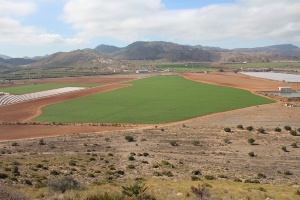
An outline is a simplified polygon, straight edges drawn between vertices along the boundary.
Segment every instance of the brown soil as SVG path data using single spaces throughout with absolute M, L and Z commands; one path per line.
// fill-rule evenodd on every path
M 180 74 L 187 79 L 205 83 L 226 86 L 243 89 L 248 90 L 253 92 L 256 91 L 277 91 L 279 87 L 291 86 L 294 89 L 296 89 L 294 84 L 275 81 L 252 77 L 241 74 L 235 73 L 207 73 L 209 74 L 201 73 L 182 73 L 184 74 Z

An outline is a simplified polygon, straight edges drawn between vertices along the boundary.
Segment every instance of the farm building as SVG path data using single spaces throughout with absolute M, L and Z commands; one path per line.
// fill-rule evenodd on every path
M 148 73 L 150 71 L 146 70 L 136 70 L 136 73 Z
M 292 88 L 290 87 L 278 87 L 278 90 L 282 92 L 291 92 L 292 90 Z

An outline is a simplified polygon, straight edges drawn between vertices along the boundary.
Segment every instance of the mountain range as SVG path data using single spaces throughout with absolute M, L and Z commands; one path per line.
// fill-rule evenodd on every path
M 199 45 L 195 46 L 187 45 L 182 45 L 174 43 L 161 41 L 145 42 L 147 41 L 139 41 L 122 48 L 109 45 L 100 45 L 93 49 L 89 49 L 77 50 L 69 52 L 60 52 L 41 57 L 27 58 L 11 58 L 8 56 L 0 55 L 0 69 L 7 70 L 21 66 L 25 66 L 28 68 L 41 68 L 46 69 L 75 67 L 76 68 L 81 68 L 98 69 L 102 71 L 116 69 L 125 70 L 132 66 L 131 61 L 137 61 L 135 60 L 146 61 L 179 62 L 216 62 L 220 63 L 237 62 L 266 62 L 284 60 L 300 61 L 300 48 L 291 44 L 286 44 L 252 48 L 223 49 L 218 47 L 208 47 Z

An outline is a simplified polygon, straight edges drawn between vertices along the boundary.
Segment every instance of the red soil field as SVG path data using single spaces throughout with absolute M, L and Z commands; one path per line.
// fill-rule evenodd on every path
M 233 73 L 227 74 L 229 73 L 223 74 L 225 73 L 210 73 L 206 74 L 202 73 L 182 73 L 184 74 L 180 74 L 187 79 L 205 83 L 226 86 L 243 89 L 248 90 L 252 92 L 259 91 L 277 91 L 278 87 L 291 86 L 294 90 L 296 86 L 294 84 L 275 81 L 247 76 L 242 74 Z

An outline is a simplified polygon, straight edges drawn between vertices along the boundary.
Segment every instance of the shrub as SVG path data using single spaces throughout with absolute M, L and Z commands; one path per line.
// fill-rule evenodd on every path
M 293 175 L 293 173 L 291 171 L 287 170 L 284 172 L 284 175 Z
M 4 173 L 0 173 L 0 179 L 5 179 L 9 176 L 8 175 Z
M 30 199 L 22 193 L 5 187 L 1 185 L 0 186 L 0 195 L 1 199 L 14 200 L 25 200 Z
M 258 132 L 263 134 L 264 132 L 265 134 L 265 129 L 261 127 L 258 129 L 257 130 Z
M 164 176 L 171 177 L 173 177 L 173 175 L 171 171 L 164 171 L 166 170 L 162 171 L 162 173 L 160 173 Z
M 210 175 L 206 175 L 203 177 L 207 180 L 215 180 L 216 178 L 214 176 Z
M 288 131 L 291 131 L 291 127 L 289 126 L 284 126 L 284 129 Z
M 225 130 L 223 131 L 227 132 L 231 132 L 231 129 L 227 127 L 223 129 Z
M 60 174 L 61 173 L 55 170 L 52 170 L 50 173 L 51 175 L 55 175 L 56 176 Z
M 298 148 L 297 142 L 294 142 L 290 145 L 294 148 Z
M 229 138 L 226 138 L 223 140 L 226 144 L 230 144 L 231 142 Z
M 65 176 L 67 177 L 63 177 L 50 180 L 48 184 L 48 188 L 54 191 L 58 191 L 62 193 L 63 193 L 68 190 L 79 190 L 84 189 L 82 185 L 71 177 L 72 176 Z
M 106 192 L 106 193 L 102 195 L 103 194 L 96 195 L 92 195 L 88 196 L 86 200 L 123 200 L 124 198 L 118 195 L 111 195 Z
M 128 167 L 126 168 L 131 169 L 135 169 L 135 166 L 132 164 L 130 164 L 126 166 Z
M 134 161 L 135 160 L 134 155 L 133 157 L 132 155 L 128 157 L 129 162 L 130 161 Z
M 191 172 L 195 175 L 202 175 L 201 171 L 199 170 L 195 170 Z
M 225 175 L 220 175 L 217 177 L 227 179 L 229 178 Z
M 197 140 L 193 140 L 192 143 L 194 146 L 198 146 L 200 143 L 201 142 Z
M 198 188 L 192 186 L 191 189 L 192 193 L 197 197 L 195 198 L 200 200 L 204 199 L 210 199 L 210 197 L 211 197 L 208 189 L 204 186 L 199 187 L 201 186 L 199 185 L 198 184 Z
M 298 195 L 300 195 L 300 190 L 297 190 L 295 194 Z
M 173 141 L 175 140 L 171 141 L 170 140 L 170 144 L 173 146 L 177 146 L 180 145 L 176 142 L 178 141 Z
M 252 146 L 255 141 L 255 139 L 251 138 L 249 138 L 248 141 L 249 145 L 250 143 Z
M 250 152 L 247 154 L 251 157 L 255 157 L 255 156 L 254 152 Z
M 144 183 L 136 182 L 128 187 L 122 186 L 122 192 L 125 196 L 130 197 L 135 197 L 135 199 L 140 200 L 144 199 L 147 200 L 155 200 L 156 198 L 152 196 L 146 194 L 147 186 L 146 188 Z
M 261 183 L 257 180 L 252 180 L 249 179 L 245 180 L 245 183 L 253 183 L 257 184 Z
M 89 161 L 93 161 L 97 160 L 93 157 L 89 158 Z
M 281 129 L 278 127 L 276 127 L 274 131 L 277 132 L 281 132 Z
M 43 140 L 45 139 L 40 139 L 38 144 L 41 145 L 46 145 L 45 141 Z
M 237 128 L 240 129 L 244 129 L 243 126 L 244 125 L 238 125 Z
M 292 136 L 297 136 L 297 132 L 295 130 L 291 130 L 290 133 Z
M 252 126 L 248 126 L 247 128 L 246 126 L 246 130 L 251 131 L 254 129 Z
M 259 179 L 266 178 L 266 175 L 262 173 L 258 173 L 257 178 Z
M 143 153 L 144 158 L 145 157 L 149 156 L 149 153 L 145 152 L 146 153 Z
M 242 180 L 238 178 L 234 179 L 234 182 L 242 182 Z
M 262 187 L 260 187 L 257 189 L 263 192 L 266 192 L 266 189 Z
M 288 152 L 287 148 L 285 147 L 287 146 L 282 146 L 281 148 L 284 152 Z
M 201 179 L 197 176 L 191 176 L 191 180 L 194 181 L 200 181 Z
M 125 139 L 129 142 L 133 142 L 134 141 L 134 137 L 132 136 L 127 135 L 126 137 L 125 135 Z
M 11 146 L 18 146 L 18 143 L 16 142 L 12 142 Z
M 70 162 L 69 160 L 69 165 L 72 166 L 76 166 L 76 161 L 72 160 Z
M 300 134 L 300 128 L 299 128 L 297 130 Z
M 18 166 L 14 166 L 12 170 L 13 175 L 15 176 L 19 176 L 20 174 Z

